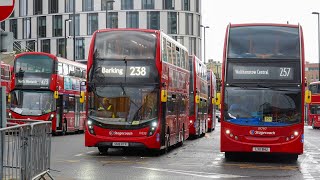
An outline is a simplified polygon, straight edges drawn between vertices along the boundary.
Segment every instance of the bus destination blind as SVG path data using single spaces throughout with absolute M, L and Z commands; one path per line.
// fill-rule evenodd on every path
M 233 72 L 233 79 L 236 80 L 256 79 L 264 80 L 293 80 L 294 78 L 294 68 L 292 67 L 281 66 L 277 67 L 273 66 L 248 66 L 234 65 L 232 70 Z

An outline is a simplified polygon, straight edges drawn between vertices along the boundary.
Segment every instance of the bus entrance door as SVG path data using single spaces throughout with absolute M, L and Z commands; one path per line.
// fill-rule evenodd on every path
M 75 131 L 80 130 L 80 99 L 79 97 L 75 97 Z
M 63 120 L 62 122 L 63 116 L 63 96 L 61 95 L 59 95 L 59 97 L 56 101 L 57 106 L 56 113 L 56 129 L 59 131 L 63 130 L 62 129 L 62 124 Z

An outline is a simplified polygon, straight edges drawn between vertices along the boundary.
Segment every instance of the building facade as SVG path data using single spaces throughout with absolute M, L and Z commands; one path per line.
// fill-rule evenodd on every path
M 9 19 L 1 23 L 1 29 L 8 31 L 13 32 L 15 40 L 14 49 L 17 51 L 40 51 L 49 53 L 83 62 L 86 62 L 88 50 L 92 35 L 95 30 L 106 28 L 106 23 L 108 28 L 130 28 L 157 29 L 161 30 L 175 39 L 188 48 L 190 53 L 201 57 L 201 0 L 103 0 L 16 0 L 15 8 L 14 12 Z M 75 48 L 75 56 L 72 54 Z M 75 32 L 75 46 L 74 43 L 74 34 Z M 75 17 L 73 14 L 75 8 Z
M 319 63 L 312 63 L 306 62 L 305 67 L 305 76 L 308 83 L 308 84 L 312 82 L 319 81 Z

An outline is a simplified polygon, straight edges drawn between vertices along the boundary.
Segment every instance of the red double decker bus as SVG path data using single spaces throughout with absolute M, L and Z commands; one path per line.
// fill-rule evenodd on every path
M 205 64 L 199 59 L 195 55 L 189 56 L 190 72 L 190 80 L 189 89 L 190 93 L 189 97 L 190 101 L 189 112 L 189 122 L 190 120 L 189 128 L 190 136 L 195 137 L 199 137 L 204 136 L 207 131 L 208 125 L 207 121 L 208 115 L 208 107 L 209 103 L 208 94 L 207 69 Z
M 225 40 L 224 56 L 223 61 L 222 83 L 221 130 L 221 151 L 225 153 L 226 158 L 234 157 L 235 152 L 252 152 L 275 153 L 284 153 L 293 159 L 297 159 L 299 154 L 303 154 L 304 130 L 304 102 L 309 102 L 311 96 L 308 90 L 305 94 L 304 71 L 304 60 L 303 35 L 301 25 L 275 24 L 230 24 L 227 28 Z
M 314 82 L 310 83 L 309 88 L 312 94 L 311 103 L 307 105 L 307 123 L 310 127 L 311 125 L 313 129 L 317 129 L 320 128 L 320 81 L 316 81 L 318 82 Z
M 216 77 L 212 71 L 213 70 L 208 70 L 207 73 L 208 91 L 208 117 L 207 121 L 208 125 L 207 124 L 208 130 L 207 128 L 208 132 L 212 132 L 210 131 L 215 130 L 216 124 L 216 115 L 215 100 L 215 96 L 217 92 L 216 91 Z
M 129 29 L 107 29 L 96 31 L 93 36 L 90 48 L 88 60 L 88 69 L 87 89 L 88 97 L 87 101 L 88 105 L 87 118 L 88 118 L 85 135 L 85 146 L 92 147 L 97 147 L 101 153 L 106 153 L 109 147 L 128 148 L 146 148 L 158 150 L 167 149 L 172 145 L 183 142 L 189 135 L 188 122 L 189 86 L 189 77 L 188 52 L 186 48 L 162 32 L 155 30 Z
M 37 120 L 52 121 L 52 127 L 53 133 L 62 133 L 80 131 L 84 131 L 85 119 L 85 108 L 83 103 L 80 103 L 80 83 L 85 81 L 86 71 L 86 65 L 72 61 L 49 54 L 40 52 L 28 52 L 26 53 L 19 54 L 14 58 L 14 63 L 10 95 L 10 104 L 9 117 L 16 120 Z

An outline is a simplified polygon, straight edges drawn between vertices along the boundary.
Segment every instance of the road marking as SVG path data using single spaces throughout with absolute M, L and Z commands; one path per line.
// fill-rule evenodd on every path
M 77 156 L 75 157 L 83 156 L 85 154 L 81 153 L 74 156 Z
M 89 154 L 97 152 L 95 151 L 90 151 L 86 152 L 86 154 Z
M 120 160 L 112 160 L 108 161 L 100 161 L 101 163 L 106 164 L 146 164 L 146 162 L 138 161 L 123 160 L 122 161 Z
M 178 174 L 188 175 L 191 176 L 207 178 L 215 179 L 224 178 L 239 178 L 250 177 L 248 176 L 243 176 L 227 174 L 211 173 L 206 172 L 192 171 L 187 171 L 171 169 L 162 169 L 156 168 L 138 167 L 133 167 L 135 168 L 149 170 L 153 171 L 166 172 Z
M 77 163 L 81 161 L 79 160 L 63 160 L 66 162 L 73 163 Z
M 237 164 L 227 163 L 222 165 L 229 166 L 237 166 L 241 169 L 250 169 L 267 170 L 290 170 L 294 171 L 299 169 L 299 167 L 297 166 L 279 166 L 263 165 L 247 164 Z

